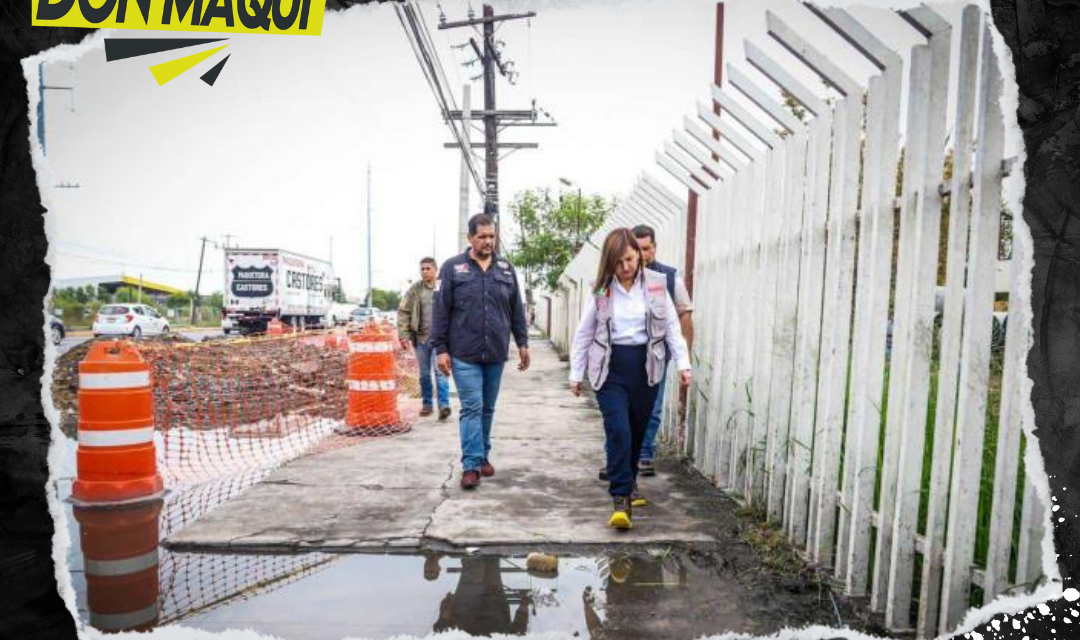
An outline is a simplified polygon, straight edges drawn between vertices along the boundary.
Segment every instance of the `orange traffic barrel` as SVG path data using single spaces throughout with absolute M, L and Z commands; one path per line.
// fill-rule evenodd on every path
M 346 418 L 346 426 L 356 429 L 396 426 L 402 422 L 397 404 L 398 396 L 395 354 L 395 338 L 393 333 L 380 329 L 377 325 L 369 324 L 362 331 L 349 335 L 349 355 L 347 371 L 348 399 Z
M 159 618 L 159 517 L 163 503 L 159 500 L 109 509 L 74 507 L 74 515 L 80 526 L 80 546 L 83 554 L 87 601 L 90 625 L 103 632 L 144 631 L 154 627 Z
M 130 341 L 105 341 L 93 344 L 79 366 L 77 476 L 72 489 L 72 501 L 85 506 L 122 504 L 160 497 L 163 492 L 162 477 L 158 474 L 154 440 L 154 423 L 150 368 Z
M 266 334 L 271 335 L 284 335 L 286 332 L 286 325 L 282 321 L 277 318 L 273 318 L 268 322 Z

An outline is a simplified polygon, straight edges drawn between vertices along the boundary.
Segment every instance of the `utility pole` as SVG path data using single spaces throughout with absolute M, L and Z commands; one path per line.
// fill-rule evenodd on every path
M 494 34 L 494 13 L 491 5 L 484 4 L 483 9 L 483 51 L 481 58 L 483 69 L 484 95 L 484 106 L 485 114 L 483 118 L 485 137 L 485 171 L 486 197 L 484 205 L 484 212 L 496 220 L 496 226 L 498 230 L 498 157 L 497 144 L 498 132 L 495 114 L 496 107 L 495 80 L 496 52 L 492 41 Z M 470 40 L 474 47 L 476 41 Z
M 369 161 L 367 168 L 367 278 L 368 286 L 367 305 L 369 312 L 372 310 L 373 294 L 372 269 L 372 237 L 371 214 L 371 166 Z
M 471 109 L 470 102 L 471 88 L 469 84 L 463 85 L 462 118 L 463 144 L 467 146 L 462 151 L 460 185 L 459 220 L 459 251 L 464 251 L 468 245 L 467 232 L 467 225 L 469 217 L 469 189 L 470 173 L 466 154 L 471 152 L 470 134 L 471 124 Z
M 512 81 L 516 73 L 507 69 L 513 64 L 502 61 L 494 36 L 496 23 L 534 17 L 536 12 L 516 14 L 495 15 L 491 5 L 484 4 L 481 17 L 455 22 L 440 22 L 439 30 L 463 27 L 482 27 L 483 47 L 470 37 L 469 43 L 483 67 L 482 77 L 484 85 L 484 103 L 480 118 L 484 124 L 485 178 L 484 213 L 492 217 L 496 224 L 496 251 L 501 244 L 498 185 L 498 152 L 501 146 L 498 142 L 499 127 L 508 121 L 518 121 L 519 125 L 550 125 L 554 123 L 536 123 L 536 107 L 526 110 L 497 110 L 495 88 L 496 72 Z M 464 111 L 450 111 L 450 119 L 467 120 Z M 471 153 L 471 144 L 463 140 L 461 145 L 469 145 L 461 153 Z M 535 148 L 536 144 L 530 145 L 517 144 L 513 148 Z M 470 111 L 467 118 L 472 119 L 476 113 Z M 458 147 L 457 143 L 448 146 Z
M 44 63 L 39 63 L 39 103 L 37 109 L 37 132 L 39 143 L 42 148 L 43 155 L 47 155 L 46 151 L 45 118 L 46 113 L 45 108 L 45 90 L 59 90 L 72 92 L 71 95 L 74 95 L 74 87 L 45 85 L 44 76 Z
M 39 142 L 41 146 L 43 155 L 47 155 L 46 144 L 46 130 L 45 123 L 46 119 L 45 98 L 45 90 L 52 90 L 69 91 L 70 95 L 74 100 L 74 87 L 46 85 L 44 79 L 44 63 L 39 63 L 39 102 L 37 108 L 37 134 Z M 76 182 L 61 182 L 54 186 L 57 188 L 67 188 L 76 189 L 81 187 L 80 183 Z M 70 110 L 74 112 L 73 102 Z
M 206 244 L 208 240 L 204 235 L 201 239 L 202 242 L 200 252 L 199 265 L 197 275 L 197 279 L 194 294 L 192 300 L 190 323 L 194 326 L 196 323 L 196 313 L 199 303 L 199 292 L 201 281 L 201 273 L 203 265 Z

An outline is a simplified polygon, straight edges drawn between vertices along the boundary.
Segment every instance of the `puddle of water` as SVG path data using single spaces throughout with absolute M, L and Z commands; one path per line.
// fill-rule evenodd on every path
M 74 543 L 69 559 L 80 617 L 102 631 L 140 630 L 175 624 L 217 632 L 246 628 L 292 640 L 334 640 L 347 637 L 379 639 L 408 634 L 420 637 L 447 629 L 460 629 L 474 635 L 515 634 L 560 631 L 590 639 L 691 638 L 722 630 L 749 630 L 736 593 L 711 566 L 699 567 L 687 552 L 666 550 L 615 552 L 593 556 L 560 556 L 556 575 L 527 572 L 525 556 L 378 555 L 309 553 L 296 555 L 180 553 L 138 543 L 157 533 L 160 505 L 113 512 L 97 511 L 90 515 L 67 508 Z
M 335 640 L 347 637 L 378 639 L 459 629 L 475 635 L 564 632 L 586 638 L 613 640 L 694 638 L 723 631 L 754 631 L 746 612 L 745 594 L 708 557 L 672 549 L 640 549 L 584 555 L 559 555 L 557 574 L 545 575 L 527 571 L 525 556 L 324 554 L 219 554 L 174 552 L 159 546 L 159 541 L 252 484 L 259 475 L 176 491 L 162 501 L 119 509 L 84 509 L 63 503 L 72 544 L 67 557 L 80 617 L 102 631 L 142 630 L 177 624 L 216 632 L 246 628 L 292 640 Z M 65 454 L 64 469 L 74 471 L 73 448 Z M 62 499 L 70 492 L 70 478 L 57 484 Z
M 594 557 L 561 557 L 558 574 L 547 578 L 525 571 L 525 557 L 464 557 L 360 555 L 224 555 L 171 553 L 158 566 L 159 606 L 152 624 L 131 617 L 132 630 L 174 624 L 214 631 L 246 628 L 295 640 L 325 640 L 353 637 L 378 639 L 407 634 L 422 637 L 432 632 L 459 629 L 474 635 L 515 634 L 561 631 L 587 638 L 694 638 L 708 631 L 744 628 L 734 595 L 726 592 L 714 574 L 685 566 L 685 557 L 675 554 L 660 558 L 641 553 Z M 93 602 L 109 602 L 124 609 L 123 603 L 106 591 L 124 591 L 125 585 L 87 584 L 86 573 L 76 584 L 81 614 L 91 625 L 119 631 L 117 612 L 94 612 Z M 144 608 L 133 602 L 128 608 L 133 616 Z M 721 624 L 725 608 L 733 624 Z M 691 594 L 710 594 L 707 604 Z

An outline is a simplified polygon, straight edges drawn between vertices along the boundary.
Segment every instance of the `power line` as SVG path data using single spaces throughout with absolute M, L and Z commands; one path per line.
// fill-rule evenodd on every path
M 447 85 L 446 77 L 422 18 L 418 17 L 416 7 L 411 2 L 395 6 L 395 10 L 409 41 L 414 53 L 445 120 L 450 128 L 454 138 L 458 143 L 462 143 L 463 135 L 458 126 L 450 117 L 450 111 L 457 108 L 452 93 Z M 463 158 L 481 194 L 485 193 L 485 187 L 473 155 L 466 145 L 462 145 Z
M 167 272 L 192 274 L 197 272 L 195 269 L 191 269 L 139 263 L 121 259 L 116 259 L 84 253 L 66 249 L 57 249 L 58 253 L 89 261 L 125 267 L 162 271 Z M 205 272 L 217 272 L 217 269 L 204 269 Z

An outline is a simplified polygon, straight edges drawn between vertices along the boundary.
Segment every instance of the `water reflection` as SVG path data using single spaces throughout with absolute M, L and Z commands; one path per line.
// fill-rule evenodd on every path
M 460 568 L 450 571 L 459 573 L 456 589 L 443 598 L 439 606 L 439 616 L 431 629 L 436 632 L 452 629 L 459 629 L 472 635 L 485 636 L 497 633 L 521 635 L 528 631 L 531 599 L 531 588 L 514 588 L 504 585 L 502 578 L 503 571 L 521 571 L 521 569 L 502 567 L 499 557 L 461 558 Z
M 689 638 L 725 630 L 745 630 L 745 613 L 729 582 L 698 556 L 665 548 L 569 556 L 561 554 L 556 574 L 527 572 L 524 555 L 496 556 L 426 552 L 415 555 L 331 554 L 225 554 L 176 552 L 160 546 L 160 538 L 179 530 L 252 482 L 249 478 L 180 491 L 156 502 L 113 509 L 85 509 L 66 505 L 73 544 L 69 561 L 81 616 L 92 626 L 107 633 L 178 624 L 217 632 L 245 628 L 292 640 L 335 640 L 342 637 L 389 638 L 403 635 L 422 636 L 454 628 L 475 635 L 563 632 L 590 639 Z

